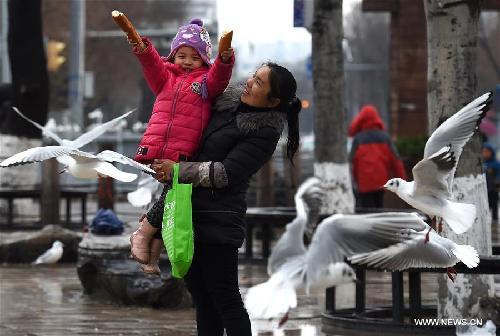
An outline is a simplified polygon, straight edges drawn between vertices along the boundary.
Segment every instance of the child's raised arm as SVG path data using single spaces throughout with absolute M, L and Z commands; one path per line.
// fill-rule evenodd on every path
M 137 46 L 142 52 L 146 47 L 141 38 L 141 37 L 136 30 L 125 14 L 119 11 L 113 9 L 112 16 L 114 20 L 121 28 L 125 32 L 130 43 Z
M 231 46 L 233 31 L 228 32 L 223 32 L 219 41 L 219 49 L 218 47 L 219 54 L 209 72 L 207 76 L 207 86 L 209 97 L 212 99 L 218 96 L 225 90 L 229 83 L 231 76 L 234 63 L 234 52 Z

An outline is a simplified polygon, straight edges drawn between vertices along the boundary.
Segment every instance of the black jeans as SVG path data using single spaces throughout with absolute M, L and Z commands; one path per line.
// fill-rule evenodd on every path
M 225 329 L 228 336 L 251 336 L 251 326 L 248 314 L 243 304 L 238 283 L 238 249 L 229 245 L 212 245 L 200 243 L 195 243 L 195 251 L 191 267 L 185 277 L 185 282 L 195 304 L 196 312 L 198 336 L 222 336 Z
M 498 191 L 496 190 L 490 190 L 492 191 L 488 191 L 488 199 L 489 205 L 491 212 L 493 221 L 494 220 L 498 220 L 498 204 L 499 198 Z
M 167 193 L 171 188 L 171 183 L 169 182 L 164 184 L 161 196 L 159 198 L 153 205 L 146 215 L 149 223 L 154 227 L 160 229 L 154 234 L 153 238 L 162 240 L 161 230 L 163 217 L 164 206 L 165 198 Z

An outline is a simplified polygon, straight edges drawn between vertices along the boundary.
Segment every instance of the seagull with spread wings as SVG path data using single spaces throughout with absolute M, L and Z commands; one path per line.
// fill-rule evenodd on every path
M 82 134 L 74 140 L 61 139 L 57 134 L 52 131 L 50 127 L 45 127 L 34 121 L 25 115 L 15 107 L 11 108 L 21 117 L 33 125 L 37 128 L 41 130 L 43 135 L 54 140 L 58 144 L 65 147 L 73 149 L 78 149 L 82 147 L 91 142 L 114 127 L 120 124 L 121 120 L 127 117 L 137 109 L 127 112 L 122 115 L 107 122 L 99 125 L 93 128 L 89 131 Z
M 443 219 L 457 235 L 467 231 L 473 225 L 476 215 L 476 205 L 454 202 L 450 201 L 452 184 L 457 165 L 464 146 L 472 136 L 485 114 L 491 101 L 492 92 L 488 92 L 477 98 L 445 121 L 435 130 L 426 142 L 423 159 L 416 164 L 412 169 L 414 180 L 409 182 L 399 178 L 389 180 L 384 186 L 388 190 L 395 192 L 400 198 L 415 208 L 432 217 L 433 221 L 438 217 Z
M 276 244 L 268 261 L 268 271 L 270 279 L 249 289 L 245 297 L 245 305 L 250 315 L 255 318 L 270 318 L 283 316 L 278 324 L 282 325 L 288 318 L 288 311 L 297 306 L 296 289 L 305 288 L 307 292 L 312 289 L 322 289 L 343 283 L 355 282 L 355 275 L 351 267 L 340 260 L 336 260 L 331 263 L 326 264 L 324 269 L 321 269 L 321 276 L 315 277 L 312 282 L 306 273 L 306 264 L 309 257 L 309 252 L 304 243 L 304 235 L 316 222 L 324 192 L 321 188 L 321 181 L 316 178 L 309 178 L 298 188 L 295 197 L 297 215 L 295 219 L 286 226 L 286 230 Z M 317 239 L 315 234 L 312 239 L 313 243 Z
M 154 176 L 156 174 L 154 170 L 127 157 L 119 153 L 113 151 L 107 150 L 101 152 L 96 155 L 64 146 L 45 146 L 41 147 L 35 147 L 16 154 L 4 160 L 0 163 L 0 167 L 7 167 L 27 164 L 35 162 L 40 162 L 48 159 L 55 158 L 65 157 L 64 162 L 65 168 L 62 172 L 66 172 L 75 177 L 85 179 L 97 179 L 99 175 L 104 176 L 108 176 L 120 181 L 127 182 L 131 182 L 137 178 L 137 174 L 124 172 L 116 168 L 111 162 L 117 162 L 131 166 L 137 169 Z
M 279 265 L 268 281 L 250 288 L 245 299 L 245 304 L 250 316 L 257 318 L 272 318 L 285 314 L 281 321 L 286 320 L 289 310 L 297 306 L 296 289 L 304 287 L 307 293 L 311 288 L 321 289 L 355 281 L 355 271 L 343 261 L 347 258 L 353 263 L 364 264 L 390 270 L 402 270 L 415 267 L 446 268 L 452 282 L 456 276 L 456 272 L 452 267 L 460 260 L 470 268 L 476 267 L 480 261 L 477 252 L 473 247 L 466 245 L 459 245 L 433 232 L 431 241 L 425 243 L 426 235 L 429 227 L 417 213 L 393 212 L 379 213 L 352 215 L 335 214 L 323 220 L 319 225 L 308 248 L 301 253 L 291 245 L 287 249 L 293 255 L 287 256 L 281 250 L 282 263 L 274 262 Z M 290 233 L 287 226 L 287 231 L 280 239 Z M 293 243 L 299 245 L 299 240 Z M 291 242 L 291 238 L 285 238 Z
M 56 158 L 59 162 L 65 166 L 63 172 L 67 172 L 74 177 L 88 179 L 96 179 L 99 175 L 108 176 L 123 182 L 131 182 L 137 178 L 137 174 L 129 173 L 121 171 L 111 164 L 111 162 L 117 162 L 131 166 L 146 173 L 155 176 L 154 170 L 123 155 L 109 150 L 102 151 L 96 155 L 79 150 L 80 148 L 96 139 L 110 129 L 118 125 L 120 121 L 130 115 L 134 110 L 129 111 L 121 116 L 104 123 L 81 135 L 77 139 L 73 140 L 62 139 L 48 127 L 42 126 L 21 113 L 15 106 L 13 110 L 26 120 L 41 130 L 44 135 L 52 139 L 60 145 L 56 146 L 47 146 L 35 147 L 16 154 L 6 159 L 0 163 L 0 167 L 7 167 L 39 162 L 52 158 Z
M 469 268 L 475 268 L 479 263 L 479 256 L 474 247 L 467 245 L 459 245 L 450 240 L 430 231 L 430 227 L 417 213 L 406 213 L 402 215 L 393 212 L 394 220 L 369 223 L 363 223 L 357 233 L 350 233 L 346 240 L 349 246 L 353 237 L 357 237 L 361 242 L 368 242 L 372 251 L 368 252 L 351 254 L 348 258 L 352 264 L 365 264 L 369 266 L 392 271 L 400 271 L 412 268 L 447 268 L 447 275 L 453 282 L 458 274 L 452 267 L 461 260 Z M 361 251 L 359 247 L 354 246 L 347 248 L 350 252 Z M 336 231 L 342 231 L 341 236 L 349 233 L 342 228 L 337 226 Z M 406 219 L 406 225 L 395 218 Z M 429 231 L 431 239 L 427 238 Z

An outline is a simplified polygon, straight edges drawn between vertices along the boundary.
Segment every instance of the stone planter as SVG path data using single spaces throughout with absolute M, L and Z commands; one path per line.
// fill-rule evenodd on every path
M 147 306 L 158 308 L 164 308 L 191 307 L 191 299 L 183 281 L 171 277 L 170 266 L 165 254 L 161 257 L 160 266 L 162 272 L 161 276 L 147 275 L 142 272 L 138 263 L 133 260 L 129 259 L 130 252 L 129 233 L 115 236 L 98 236 L 89 233 L 81 242 L 78 249 L 78 255 L 77 272 L 85 293 L 92 297 L 100 300 L 111 301 L 119 304 Z

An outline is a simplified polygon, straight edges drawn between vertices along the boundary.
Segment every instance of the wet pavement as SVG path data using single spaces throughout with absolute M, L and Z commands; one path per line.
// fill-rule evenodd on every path
M 156 309 L 141 307 L 122 306 L 110 303 L 97 302 L 84 295 L 76 271 L 76 264 L 63 264 L 37 267 L 29 265 L 11 264 L 0 266 L 0 336 L 55 336 L 78 335 L 115 335 L 180 336 L 195 335 L 194 311 L 190 309 Z M 283 329 L 277 329 L 278 320 L 252 320 L 253 335 L 283 335 L 322 336 L 320 318 L 324 305 L 324 293 L 316 293 L 310 296 L 299 293 L 297 309 L 293 310 Z M 390 273 L 378 272 L 367 272 L 367 306 L 391 304 Z M 264 265 L 241 265 L 240 270 L 240 281 L 243 295 L 249 286 L 266 280 Z M 435 274 L 422 274 L 423 304 L 434 304 L 437 284 Z M 337 289 L 337 306 L 341 308 L 354 307 L 354 288 L 350 284 Z M 353 335 L 339 332 L 338 336 Z M 359 331 L 355 335 L 363 336 Z
M 107 335 L 184 336 L 196 335 L 194 310 L 190 309 L 155 309 L 143 307 L 122 306 L 111 303 L 96 302 L 83 294 L 81 285 L 76 272 L 76 264 L 59 264 L 52 266 L 34 266 L 22 264 L 0 264 L 0 336 L 55 336 L 78 335 Z M 277 328 L 278 320 L 252 320 L 253 336 L 297 335 L 302 336 L 325 336 L 321 331 L 321 315 L 324 310 L 324 291 L 307 296 L 299 292 L 298 307 L 291 312 L 289 320 L 281 330 Z M 383 272 L 367 272 L 366 307 L 391 305 L 391 274 Z M 241 290 L 243 295 L 250 286 L 268 280 L 264 265 L 241 264 L 239 269 Z M 438 274 L 423 273 L 422 278 L 422 304 L 435 304 Z M 336 300 L 337 309 L 354 307 L 354 285 L 344 285 L 337 289 Z M 122 220 L 133 221 L 138 216 L 136 211 L 125 214 L 120 211 Z M 493 241 L 499 243 L 500 239 L 499 224 L 494 224 Z M 331 336 L 371 335 L 359 332 L 351 333 L 344 332 Z M 500 295 L 500 278 L 496 277 L 496 295 Z M 254 250 L 257 254 L 261 248 L 255 240 Z M 405 287 L 408 280 L 405 273 Z

